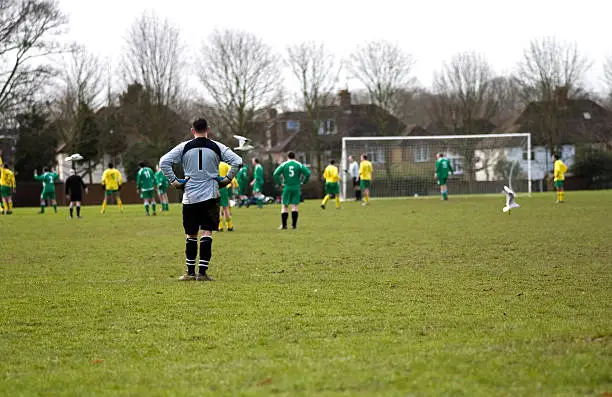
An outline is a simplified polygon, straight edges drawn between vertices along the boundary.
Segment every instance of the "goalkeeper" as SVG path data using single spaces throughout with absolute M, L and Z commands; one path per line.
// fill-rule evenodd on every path
M 194 135 L 194 139 L 179 144 L 163 156 L 159 162 L 162 171 L 173 187 L 184 190 L 183 199 L 183 225 L 186 236 L 185 252 L 187 272 L 178 280 L 185 281 L 212 281 L 207 272 L 212 254 L 212 231 L 218 229 L 220 207 L 219 202 L 219 189 L 228 186 L 242 165 L 242 159 L 230 149 L 224 145 L 208 138 L 210 127 L 205 119 L 201 118 L 193 122 L 191 131 Z M 225 177 L 219 177 L 219 165 L 222 160 L 231 166 Z M 178 179 L 172 167 L 175 164 L 181 164 L 185 174 L 185 179 Z M 198 234 L 200 234 L 199 245 L 200 255 L 199 259 L 198 274 L 195 273 L 196 259 L 198 252 Z

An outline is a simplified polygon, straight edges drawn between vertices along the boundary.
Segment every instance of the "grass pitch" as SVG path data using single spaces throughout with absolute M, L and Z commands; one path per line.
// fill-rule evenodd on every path
M 66 207 L 57 214 L 36 215 L 36 208 L 17 209 L 14 215 L 0 218 L 0 396 L 217 396 L 221 395 L 340 396 L 600 396 L 612 392 L 612 191 L 568 193 L 565 205 L 553 205 L 554 194 L 516 199 L 523 206 L 509 215 L 501 213 L 505 197 L 451 197 L 448 202 L 425 198 L 374 202 L 366 208 L 349 201 L 341 211 L 320 209 L 318 200 L 303 204 L 298 231 L 277 231 L 279 206 L 233 210 L 236 232 L 215 234 L 210 275 L 217 279 L 214 283 L 177 282 L 184 269 L 184 248 L 179 205 L 172 205 L 170 214 L 146 218 L 141 206 L 130 206 L 122 217 L 113 206 L 101 217 L 98 207 L 85 207 L 83 220 L 68 220 Z

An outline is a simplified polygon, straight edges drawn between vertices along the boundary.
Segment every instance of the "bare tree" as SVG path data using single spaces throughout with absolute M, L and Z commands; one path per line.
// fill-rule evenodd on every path
M 321 112 L 322 107 L 330 105 L 333 99 L 333 90 L 337 80 L 339 71 L 334 54 L 328 51 L 322 43 L 318 44 L 314 42 L 304 42 L 287 48 L 287 62 L 300 85 L 300 100 L 311 122 L 310 127 L 313 145 L 315 151 L 317 168 L 319 172 L 322 168 L 321 149 L 319 132 L 322 123 Z
M 179 29 L 171 24 L 167 19 L 162 20 L 153 11 L 144 13 L 134 21 L 129 30 L 125 42 L 125 46 L 120 68 L 125 85 L 136 83 L 141 84 L 146 92 L 150 94 L 154 104 L 171 108 L 179 101 L 186 67 L 184 54 L 185 48 L 181 40 Z
M 221 133 L 231 133 L 249 136 L 254 120 L 258 112 L 279 104 L 282 93 L 282 81 L 280 69 L 279 57 L 273 53 L 270 47 L 253 34 L 237 30 L 215 30 L 202 45 L 200 57 L 198 64 L 198 76 L 207 93 L 215 104 L 216 116 L 224 123 L 219 128 Z
M 67 17 L 60 11 L 57 0 L 2 0 L 0 4 L 0 117 L 8 118 L 33 99 L 34 94 L 39 91 L 46 78 L 52 74 L 52 70 L 45 62 L 43 58 L 54 53 L 61 52 L 64 48 L 57 40 L 67 23 Z
M 489 132 L 483 130 L 487 125 L 500 111 L 500 93 L 495 91 L 498 87 L 492 67 L 484 56 L 473 52 L 465 52 L 454 55 L 449 63 L 444 64 L 441 71 L 434 74 L 434 95 L 432 104 L 433 116 L 439 126 L 449 126 L 454 133 L 465 134 L 472 134 Z M 473 171 L 466 174 L 469 182 L 473 180 L 476 167 L 477 160 L 475 153 L 474 140 L 462 140 L 456 149 L 463 158 L 467 170 Z M 486 165 L 481 166 L 486 169 Z
M 54 120 L 54 126 L 60 141 L 70 153 L 79 153 L 83 155 L 89 165 L 89 172 L 91 181 L 91 168 L 97 164 L 99 155 L 98 130 L 94 118 L 94 112 L 99 106 L 103 100 L 104 80 L 104 68 L 99 58 L 95 55 L 90 53 L 83 47 L 78 47 L 63 57 L 58 68 L 58 76 L 54 91 L 56 95 L 50 105 L 50 113 Z
M 584 91 L 583 82 L 584 76 L 592 64 L 585 56 L 581 55 L 576 43 L 559 42 L 555 37 L 546 37 L 541 39 L 533 40 L 524 51 L 523 58 L 518 64 L 515 76 L 517 82 L 521 85 L 524 99 L 528 101 L 553 101 L 556 97 L 556 90 L 560 87 L 567 87 L 569 98 L 581 95 Z
M 473 52 L 467 52 L 454 55 L 449 63 L 445 63 L 441 71 L 434 74 L 434 92 L 437 96 L 437 100 L 443 103 L 439 108 L 443 112 L 437 116 L 446 123 L 451 122 L 455 130 L 467 134 L 477 133 L 476 125 L 479 120 L 489 120 L 498 109 L 497 103 L 493 100 L 493 82 L 494 74 L 492 68 L 484 56 Z
M 524 50 L 523 58 L 518 64 L 515 78 L 521 88 L 521 95 L 526 104 L 535 101 L 539 102 L 540 112 L 539 129 L 543 132 L 545 141 L 551 152 L 555 151 L 558 144 L 558 131 L 560 127 L 559 120 L 566 105 L 566 101 L 584 95 L 583 79 L 591 64 L 587 58 L 581 54 L 576 44 L 558 41 L 555 37 L 546 37 L 531 42 L 528 48 Z
M 181 119 L 177 109 L 182 100 L 183 94 L 184 76 L 186 75 L 185 50 L 178 28 L 170 23 L 167 19 L 162 20 L 153 11 L 145 12 L 135 20 L 129 29 L 119 69 L 125 84 L 125 93 L 119 123 L 127 136 L 139 137 L 138 144 L 147 146 L 151 153 L 162 153 L 169 146 L 175 144 L 185 136 L 180 132 L 187 126 Z
M 405 52 L 398 45 L 384 40 L 379 41 L 372 41 L 360 46 L 351 54 L 348 67 L 350 73 L 364 85 L 367 91 L 370 103 L 377 106 L 376 123 L 380 134 L 387 133 L 388 116 L 395 106 L 398 94 L 403 90 L 409 89 L 414 82 L 411 72 L 415 62 L 412 55 Z

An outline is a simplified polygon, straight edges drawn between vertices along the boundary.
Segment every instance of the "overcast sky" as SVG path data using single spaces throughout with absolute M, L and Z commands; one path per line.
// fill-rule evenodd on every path
M 115 60 L 119 57 L 128 26 L 145 10 L 152 9 L 162 17 L 167 17 L 181 28 L 184 40 L 192 51 L 197 51 L 202 41 L 216 28 L 237 28 L 255 33 L 280 53 L 289 45 L 306 40 L 324 40 L 328 47 L 341 57 L 347 56 L 356 45 L 372 39 L 386 39 L 396 42 L 416 58 L 414 74 L 421 84 L 427 86 L 431 83 L 433 71 L 437 69 L 456 52 L 472 50 L 485 54 L 498 73 L 511 72 L 531 38 L 553 35 L 563 40 L 576 41 L 581 52 L 594 62 L 588 77 L 588 84 L 593 88 L 600 89 L 603 59 L 612 51 L 612 40 L 608 40 L 612 0 L 585 0 L 573 2 L 542 0 L 515 0 L 511 2 L 496 0 L 427 0 L 423 1 L 357 0 L 309 0 L 305 1 L 257 0 L 109 0 L 102 1 L 84 0 L 60 0 L 60 5 L 70 18 L 70 37 L 100 56 Z M 353 81 L 341 81 L 341 85 L 356 88 Z

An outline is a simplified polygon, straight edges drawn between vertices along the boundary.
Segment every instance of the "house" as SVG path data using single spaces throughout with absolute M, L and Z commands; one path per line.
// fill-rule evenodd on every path
M 532 164 L 532 180 L 542 180 L 546 174 L 552 171 L 553 163 L 551 157 L 551 142 L 568 167 L 574 164 L 574 159 L 577 148 L 588 146 L 601 146 L 609 148 L 612 144 L 612 113 L 591 99 L 569 99 L 567 95 L 567 87 L 559 87 L 556 91 L 555 101 L 538 101 L 529 103 L 522 113 L 509 125 L 502 128 L 501 132 L 511 133 L 522 132 L 531 132 L 532 142 L 531 156 Z M 522 169 L 526 168 L 527 153 L 515 151 L 507 156 L 509 161 L 518 161 Z
M 313 121 L 306 111 L 295 111 L 278 113 L 273 109 L 269 110 L 265 119 L 258 121 L 262 127 L 263 133 L 259 136 L 255 136 L 253 140 L 261 142 L 267 154 L 277 163 L 283 162 L 288 151 L 294 151 L 301 162 L 316 169 L 316 142 L 313 138 L 312 122 L 317 123 L 316 129 L 322 156 L 321 160 L 323 166 L 331 159 L 341 159 L 342 137 L 389 136 L 398 135 L 404 132 L 406 127 L 399 119 L 377 106 L 369 104 L 351 104 L 351 93 L 347 90 L 341 90 L 338 94 L 337 104 L 320 108 L 318 120 Z M 386 158 L 383 151 L 372 148 L 371 151 L 366 150 L 374 164 L 381 164 L 391 160 Z M 380 131 L 376 120 L 382 117 L 386 120 L 386 127 L 384 131 Z

